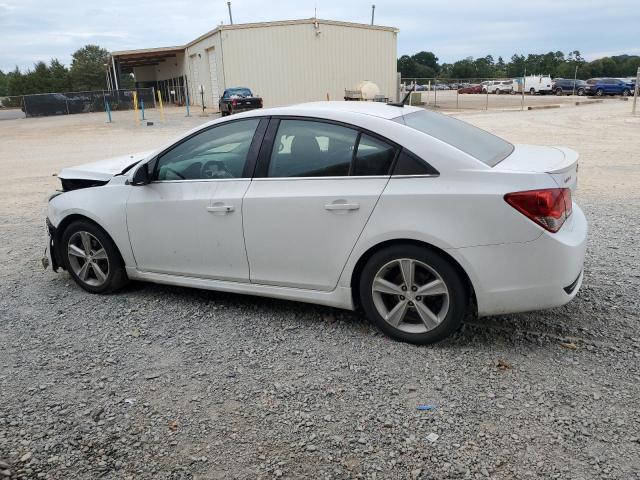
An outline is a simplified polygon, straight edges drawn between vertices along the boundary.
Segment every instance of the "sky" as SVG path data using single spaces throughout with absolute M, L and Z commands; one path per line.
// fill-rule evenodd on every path
M 514 53 L 541 53 L 560 50 L 566 53 L 578 49 L 587 60 L 615 54 L 640 54 L 640 11 L 637 0 L 513 0 L 376 0 L 370 1 L 332 0 L 232 0 L 233 22 L 242 23 L 313 17 L 317 7 L 317 18 L 364 23 L 370 23 L 371 3 L 376 3 L 375 24 L 398 27 L 398 55 L 411 54 L 422 50 L 433 51 L 441 62 L 452 62 L 469 56 L 481 57 L 489 54 L 507 59 Z M 0 70 L 9 71 L 18 66 L 24 70 L 32 67 L 35 62 L 55 58 L 69 66 L 74 51 L 89 43 L 97 44 L 110 51 L 178 45 L 182 45 L 228 20 L 226 0 L 101 0 L 0 0 Z

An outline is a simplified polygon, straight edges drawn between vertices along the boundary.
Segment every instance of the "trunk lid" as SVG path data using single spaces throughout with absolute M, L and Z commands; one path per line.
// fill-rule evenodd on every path
M 577 178 L 579 154 L 575 151 L 564 147 L 553 147 L 526 145 L 515 145 L 514 151 L 507 157 L 493 168 L 502 171 L 512 171 L 542 173 L 547 173 L 552 177 L 559 187 L 565 188 L 569 188 L 574 192 L 577 186 Z

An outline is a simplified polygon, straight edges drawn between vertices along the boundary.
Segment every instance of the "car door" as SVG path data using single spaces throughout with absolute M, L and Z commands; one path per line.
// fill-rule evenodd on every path
M 616 94 L 617 92 L 617 85 L 615 80 L 613 79 L 604 79 L 603 82 L 604 89 L 605 93 L 610 94 Z
M 354 127 L 313 119 L 291 118 L 274 119 L 270 123 L 262 147 L 255 176 L 245 196 L 243 204 L 245 239 L 252 283 L 293 287 L 326 291 L 334 290 L 350 253 L 374 208 L 389 178 L 389 173 L 397 151 L 396 147 L 375 136 L 361 132 Z
M 230 121 L 207 128 L 180 142 L 161 154 L 151 164 L 151 184 L 133 187 L 127 202 L 127 222 L 131 244 L 138 269 L 143 271 L 244 282 L 249 282 L 248 264 L 244 244 L 242 221 L 242 199 L 248 188 L 262 137 L 268 121 L 253 118 Z

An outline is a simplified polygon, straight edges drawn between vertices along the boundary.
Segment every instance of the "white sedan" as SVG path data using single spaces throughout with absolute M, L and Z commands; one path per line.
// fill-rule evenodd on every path
M 347 309 L 361 308 L 372 322 L 393 338 L 418 344 L 438 341 L 458 329 L 467 314 L 483 316 L 557 307 L 571 301 L 581 285 L 587 232 L 586 218 L 570 196 L 576 185 L 578 154 L 566 148 L 515 145 L 464 122 L 420 108 L 363 102 L 323 102 L 254 111 L 208 122 L 154 152 L 127 156 L 63 170 L 59 175 L 63 189 L 49 200 L 47 224 L 49 238 L 45 263 L 66 270 L 83 289 L 95 293 L 107 293 L 122 287 L 129 279 L 296 300 Z

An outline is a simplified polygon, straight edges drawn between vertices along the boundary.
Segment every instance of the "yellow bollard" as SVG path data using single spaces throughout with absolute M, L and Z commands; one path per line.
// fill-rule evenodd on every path
M 165 117 L 164 114 L 162 97 L 161 92 L 160 90 L 157 90 L 157 95 L 160 108 L 161 118 L 163 122 L 165 121 Z
M 133 91 L 133 96 L 134 112 L 136 124 L 139 125 L 140 119 L 139 121 L 138 114 L 138 104 L 137 91 Z

